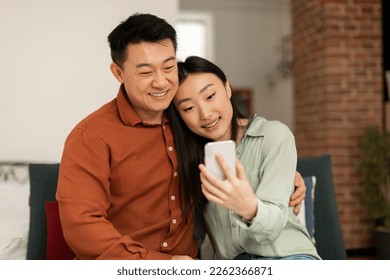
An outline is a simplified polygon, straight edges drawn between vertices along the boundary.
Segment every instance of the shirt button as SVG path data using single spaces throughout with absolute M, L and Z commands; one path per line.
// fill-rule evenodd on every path
M 172 222 L 174 224 L 176 224 L 177 220 L 176 222 L 176 219 L 173 219 Z
M 173 151 L 173 149 L 170 145 L 170 147 L 168 147 L 168 151 L 171 151 L 169 152 Z
M 175 200 L 175 196 L 172 195 L 171 198 L 171 200 Z
M 174 172 L 173 176 L 176 177 L 177 176 L 177 172 Z
M 169 246 L 168 245 L 168 243 L 167 242 L 163 242 L 162 246 L 165 247 Z

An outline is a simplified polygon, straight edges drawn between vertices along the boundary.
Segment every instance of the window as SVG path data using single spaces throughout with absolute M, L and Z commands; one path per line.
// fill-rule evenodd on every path
M 180 12 L 178 18 L 176 26 L 177 33 L 178 39 L 178 45 L 177 58 L 180 60 L 184 60 L 187 56 L 195 55 L 203 57 L 213 62 L 214 57 L 213 52 L 214 48 L 213 39 L 213 18 L 210 13 L 188 12 Z

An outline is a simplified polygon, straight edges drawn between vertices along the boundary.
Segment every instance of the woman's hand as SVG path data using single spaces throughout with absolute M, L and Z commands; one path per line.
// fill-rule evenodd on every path
M 257 199 L 246 177 L 244 168 L 237 158 L 236 163 L 237 177 L 235 177 L 227 165 L 222 156 L 217 154 L 216 159 L 225 175 L 226 179 L 224 180 L 220 180 L 214 176 L 206 169 L 205 165 L 201 164 L 199 166 L 200 172 L 200 177 L 202 185 L 202 191 L 208 200 L 212 201 L 230 210 L 247 220 L 252 220 L 255 216 L 257 212 Z

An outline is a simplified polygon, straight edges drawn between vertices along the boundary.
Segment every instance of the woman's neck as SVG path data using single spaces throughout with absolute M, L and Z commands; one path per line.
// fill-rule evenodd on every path
M 249 120 L 245 118 L 238 118 L 237 120 L 238 128 L 237 133 L 236 144 L 239 144 L 241 141 L 248 126 L 249 122 Z

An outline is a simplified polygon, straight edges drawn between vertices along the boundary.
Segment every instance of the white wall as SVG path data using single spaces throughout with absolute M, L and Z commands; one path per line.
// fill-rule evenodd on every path
M 85 116 L 116 96 L 119 85 L 109 70 L 110 58 L 107 36 L 114 27 L 134 12 L 144 12 L 156 14 L 174 25 L 178 10 L 178 0 L 117 0 L 113 1 L 101 0 L 0 0 L 0 161 L 58 162 L 61 157 L 64 140 L 72 128 Z
M 280 45 L 282 36 L 289 34 L 291 26 L 289 0 L 180 0 L 180 11 L 196 11 L 209 12 L 214 15 L 215 52 L 215 62 L 225 71 L 234 87 L 251 87 L 254 91 L 254 111 L 259 114 L 269 119 L 276 119 L 283 122 L 293 129 L 293 113 L 294 108 L 293 99 L 293 88 L 292 79 L 282 79 L 276 71 L 276 67 L 280 60 Z M 267 75 L 271 75 L 275 83 L 272 88 L 268 84 Z

